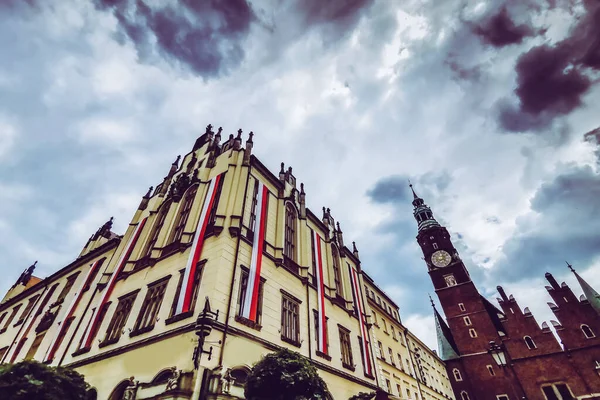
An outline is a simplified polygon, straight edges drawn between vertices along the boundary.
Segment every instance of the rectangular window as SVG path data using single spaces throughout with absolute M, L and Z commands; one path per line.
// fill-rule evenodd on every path
M 388 333 L 387 326 L 387 324 L 384 318 L 382 318 L 383 329 L 385 333 Z
M 468 316 L 464 316 L 466 317 L 463 317 L 464 322 L 466 326 L 471 326 L 472 324 L 470 318 Z
M 2 331 L 5 331 L 9 326 L 15 317 L 19 310 L 22 305 L 21 303 L 13 308 L 9 317 L 6 321 L 5 325 L 3 326 Z
M 170 276 L 159 281 L 148 285 L 148 289 L 140 310 L 139 314 L 134 326 L 132 334 L 150 331 L 154 326 L 157 320 L 157 316 L 161 307 L 164 296 Z
M 317 283 L 317 271 L 316 254 L 315 241 L 314 232 L 311 228 L 310 230 L 311 238 L 311 252 L 312 274 L 312 281 L 315 286 Z
M 21 314 L 18 321 L 17 321 L 15 325 L 18 325 L 22 323 L 27 317 L 30 312 L 34 306 L 36 301 L 39 297 L 39 295 L 36 295 L 31 298 L 30 298 L 28 303 L 27 305 Z
M 31 360 L 34 358 L 37 351 L 47 331 L 44 332 L 39 334 L 35 337 L 35 338 L 25 357 L 25 360 Z
M 248 288 L 248 283 L 249 271 L 242 269 L 241 274 L 240 289 L 238 299 L 237 307 L 238 311 L 237 313 L 238 317 L 242 317 L 242 312 L 245 302 L 247 292 Z M 263 283 L 262 278 L 260 284 L 259 282 L 257 305 L 256 316 L 256 324 L 260 326 L 262 318 L 262 311 Z
M 406 392 L 407 399 L 411 399 L 411 393 L 409 389 L 407 387 Z
M 216 221 L 216 216 L 219 202 L 223 186 L 225 176 L 222 176 L 217 186 L 215 195 L 214 196 L 214 200 L 212 208 L 210 214 L 208 222 L 208 225 L 214 225 Z
M 284 252 L 284 256 L 294 261 L 296 260 L 296 251 L 295 253 L 296 245 L 296 212 L 293 206 L 289 204 L 286 206 L 285 219 Z
M 79 272 L 76 273 L 68 277 L 65 285 L 59 295 L 57 299 L 57 303 L 62 303 L 67 295 L 68 295 L 76 279 L 79 274 Z
M 313 310 L 314 324 L 315 329 L 314 331 L 316 344 L 318 349 L 319 343 L 319 339 L 320 319 L 319 314 L 317 310 Z M 325 335 L 326 335 L 327 348 L 330 348 L 329 347 L 328 332 L 329 334 L 327 323 L 328 318 L 326 317 Z
M 195 308 L 199 292 L 200 285 L 203 271 L 206 260 L 201 260 L 198 264 L 196 268 L 192 290 L 192 294 L 189 313 L 193 313 Z M 183 295 L 183 280 L 185 272 L 185 268 L 180 271 L 180 276 L 178 282 L 177 288 L 171 308 L 170 316 L 172 317 L 175 315 L 177 304 L 179 300 L 179 296 Z
M 339 333 L 341 350 L 342 360 L 342 366 L 346 368 L 354 370 L 353 360 L 352 353 L 350 338 L 350 331 L 349 331 L 341 326 L 339 326 Z
M 460 311 L 464 312 L 466 311 L 465 307 L 463 303 L 460 303 L 458 304 Z
M 391 327 L 391 331 L 393 339 L 396 340 L 397 340 L 397 338 L 395 330 L 393 325 L 389 326 Z
M 388 351 L 390 359 L 390 363 L 394 366 L 395 366 L 394 358 L 392 349 L 390 348 L 388 348 Z
M 389 379 L 386 379 L 386 384 L 388 393 L 391 393 L 391 383 Z
M 396 384 L 397 391 L 399 396 L 401 396 L 402 393 L 400 384 Z
M 299 308 L 299 302 L 286 294 L 282 294 L 281 337 L 282 340 L 289 342 L 297 346 L 300 346 L 300 341 Z
M 437 244 L 438 243 L 433 243 L 433 248 L 436 250 L 439 248 Z
M 173 317 L 175 314 L 179 297 L 182 288 L 185 271 L 185 269 L 182 269 L 178 272 L 180 272 L 174 298 L 171 307 L 170 317 Z
M 171 203 L 167 202 L 162 204 L 159 211 L 154 224 L 151 235 L 146 247 L 144 254 L 146 256 L 150 256 L 154 247 L 155 247 L 157 241 L 169 210 Z
M 547 400 L 560 400 L 560 399 L 556 393 L 555 394 L 554 387 L 552 386 L 545 386 L 541 388 Z
M 504 394 L 497 396 L 497 400 L 510 400 L 508 395 Z
M 403 371 L 404 370 L 402 362 L 402 358 L 400 354 L 398 353 L 397 352 L 397 357 L 399 361 L 399 364 L 398 365 L 399 369 Z
M 106 345 L 117 342 L 121 335 L 130 313 L 138 291 L 121 297 L 111 320 L 109 324 L 103 344 Z
M 469 328 L 469 334 L 472 338 L 476 338 L 477 337 L 477 333 L 476 333 L 475 329 L 471 328 L 470 330 Z
M 258 204 L 258 194 L 259 184 L 258 180 L 255 179 L 255 181 L 252 198 L 251 211 L 249 225 L 249 231 L 253 232 L 256 228 L 256 212 Z
M 180 205 L 180 211 L 178 215 L 173 233 L 170 242 L 172 243 L 176 242 L 180 242 L 188 220 L 197 191 L 197 186 L 195 186 L 186 192 L 184 199 L 183 204 Z

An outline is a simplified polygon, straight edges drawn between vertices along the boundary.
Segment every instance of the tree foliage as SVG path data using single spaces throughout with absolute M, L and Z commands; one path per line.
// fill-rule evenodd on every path
M 367 393 L 363 392 L 359 392 L 359 393 L 349 398 L 351 399 L 348 400 L 369 400 L 373 399 L 376 395 L 376 393 L 375 392 Z
M 298 353 L 287 349 L 283 349 L 275 353 L 268 354 L 255 364 L 246 384 L 245 389 L 245 396 L 247 400 L 314 400 L 327 399 L 330 395 L 326 385 L 322 378 L 318 375 L 316 367 Z
M 10 364 L 0 365 L 0 399 L 5 400 L 86 400 L 89 386 L 82 375 L 72 369 L 60 367 L 49 367 L 41 363 L 34 361 L 24 361 L 16 364 Z

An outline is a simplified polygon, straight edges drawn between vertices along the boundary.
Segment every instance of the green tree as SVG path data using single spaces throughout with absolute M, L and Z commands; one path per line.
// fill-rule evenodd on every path
M 330 395 L 326 385 L 322 378 L 318 375 L 316 367 L 307 359 L 298 353 L 287 349 L 283 349 L 277 352 L 266 355 L 259 362 L 255 364 L 246 384 L 245 389 L 245 396 L 247 400 L 314 400 L 327 399 Z
M 376 393 L 374 392 L 368 393 L 362 392 L 360 392 L 356 395 L 352 396 L 349 400 L 369 400 L 373 399 L 376 395 Z
M 34 361 L 24 361 L 16 364 L 10 364 L 0 365 L 0 399 L 5 400 L 86 400 L 89 387 L 82 375 L 72 369 L 60 367 L 49 367 L 41 363 Z

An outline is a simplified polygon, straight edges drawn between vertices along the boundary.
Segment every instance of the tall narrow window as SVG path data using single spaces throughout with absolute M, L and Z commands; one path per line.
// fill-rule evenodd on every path
M 460 382 L 458 381 L 462 381 L 462 376 L 460 372 L 457 368 L 454 368 L 453 370 L 453 374 L 455 381 Z
M 198 186 L 192 186 L 186 193 L 183 202 L 180 206 L 180 208 L 170 242 L 173 243 L 180 242 L 187 222 L 189 218 L 190 213 L 197 191 Z
M 59 295 L 57 299 L 57 303 L 62 303 L 67 295 L 68 295 L 76 279 L 79 274 L 79 272 L 76 273 L 68 277 L 65 285 Z
M 9 346 L 4 346 L 6 347 L 0 348 L 0 360 L 2 360 L 2 359 L 8 350 L 9 348 Z
M 130 313 L 138 291 L 127 295 L 120 298 L 114 314 L 110 323 L 109 324 L 103 344 L 106 345 L 117 342 L 121 335 Z
M 281 339 L 297 346 L 300 346 L 300 339 L 299 308 L 299 302 L 286 294 L 282 294 L 282 305 L 281 328 Z
M 163 203 L 160 208 L 157 215 L 153 228 L 145 249 L 144 254 L 146 256 L 150 256 L 153 249 L 156 245 L 159 236 L 167 216 L 169 210 L 171 205 L 170 201 L 167 203 Z
M 394 367 L 395 365 L 393 352 L 391 348 L 388 348 L 388 351 L 390 359 L 390 362 Z
M 469 333 L 470 337 L 475 338 L 477 337 L 477 333 L 475 329 L 471 328 L 470 330 L 469 328 Z
M 238 309 L 237 313 L 238 317 L 242 317 L 242 314 L 245 303 L 248 287 L 248 282 L 249 272 L 246 270 L 242 270 L 241 273 L 240 289 L 238 298 L 237 309 Z M 259 325 L 261 324 L 262 310 L 263 284 L 262 279 L 259 285 L 257 302 L 256 317 L 256 324 Z
M 47 331 L 44 331 L 36 336 L 24 359 L 27 360 L 32 360 L 35 356 L 40 345 Z
M 249 230 L 253 233 L 256 228 L 256 214 L 258 203 L 258 196 L 259 184 L 258 180 L 255 180 L 255 181 L 252 198 L 251 211 L 249 225 Z
M 466 309 L 463 303 L 460 303 L 458 304 L 460 311 L 465 312 L 466 310 Z
M 39 295 L 36 295 L 31 298 L 30 298 L 28 303 L 27 305 L 21 314 L 18 321 L 17 320 L 16 325 L 18 325 L 22 323 L 27 317 L 30 312 L 34 306 L 37 299 L 38 299 Z
M 354 369 L 353 362 L 351 345 L 350 338 L 350 331 L 349 331 L 341 326 L 339 326 L 339 331 L 340 341 L 342 360 L 342 366 L 349 369 Z
M 315 339 L 317 347 L 318 350 L 319 346 L 319 332 L 321 323 L 320 322 L 320 318 L 319 314 L 317 310 L 313 310 L 314 329 Z M 326 339 L 327 347 L 329 347 L 328 332 L 329 334 L 327 323 L 326 323 L 325 330 Z M 328 318 L 326 316 L 326 321 L 327 321 Z
M 466 391 L 462 391 L 461 394 L 461 400 L 470 400 L 468 393 Z
M 391 329 L 392 336 L 394 340 L 397 340 L 396 333 L 393 325 L 390 325 Z
M 583 331 L 584 335 L 587 339 L 594 338 L 595 336 L 594 332 L 591 329 L 588 325 L 583 324 L 582 326 L 581 324 L 581 330 Z
M 6 317 L 8 313 L 9 312 L 4 312 L 4 313 L 0 315 L 0 326 L 1 326 L 3 321 Z
M 470 318 L 468 316 L 464 316 L 466 317 L 463 317 L 464 322 L 466 326 L 471 326 L 472 324 Z
M 487 365 L 486 368 L 487 368 L 489 373 L 491 376 L 495 376 L 495 372 L 492 365 Z
M 176 311 L 177 305 L 181 291 L 182 288 L 185 271 L 185 269 L 181 269 L 179 272 L 178 284 L 177 285 L 174 298 L 171 306 L 170 317 L 174 316 Z
M 224 176 L 222 176 L 215 190 L 216 190 L 214 197 L 214 200 L 210 214 L 208 222 L 208 225 L 214 225 L 216 221 L 218 206 L 221 195 L 222 190 L 224 181 Z
M 380 356 L 381 359 L 385 360 L 385 357 L 384 352 L 383 345 L 381 341 L 378 341 L 378 345 Z
M 386 320 L 383 317 L 381 320 L 383 325 L 383 329 L 385 333 L 388 333 Z
M 554 385 L 542 386 L 542 390 L 547 400 L 573 400 L 574 398 L 570 390 L 566 384 L 552 384 Z
M 333 265 L 335 285 L 336 294 L 343 297 L 343 290 L 341 273 L 340 264 L 339 253 L 336 247 L 332 244 L 332 253 Z
M 19 310 L 22 305 L 21 303 L 13 308 L 9 317 L 6 321 L 6 322 L 1 331 L 5 331 L 9 326 L 15 317 Z
M 295 252 L 296 244 L 296 212 L 291 204 L 287 204 L 286 208 L 285 231 L 284 256 L 296 262 Z
M 311 228 L 310 230 L 311 244 L 311 251 L 312 281 L 315 286 L 317 283 L 317 266 L 316 259 L 317 255 L 316 251 L 315 242 L 314 232 Z
M 169 279 L 165 278 L 148 286 L 148 290 L 145 297 L 137 319 L 134 325 L 132 334 L 146 332 L 153 328 L 162 303 Z
M 533 340 L 530 336 L 526 336 L 525 335 L 524 340 L 529 350 L 530 349 L 536 349 L 536 346 Z

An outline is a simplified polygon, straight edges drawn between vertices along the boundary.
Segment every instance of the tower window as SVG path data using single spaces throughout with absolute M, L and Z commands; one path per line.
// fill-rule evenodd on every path
M 502 394 L 497 396 L 497 400 L 509 400 L 509 396 L 505 394 Z
M 460 310 L 460 311 L 465 312 L 466 310 L 466 309 L 463 303 L 459 303 L 458 306 Z
M 492 365 L 487 365 L 486 367 L 488 371 L 491 376 L 495 376 L 495 372 Z
M 448 287 L 455 286 L 457 285 L 457 282 L 454 276 L 452 275 L 447 275 L 443 277 Z
M 438 243 L 433 243 L 432 245 L 435 250 L 436 250 L 440 247 L 436 244 Z
M 462 376 L 460 372 L 457 368 L 454 368 L 453 370 L 453 374 L 455 381 L 460 382 L 458 381 L 462 381 Z
M 462 391 L 461 394 L 461 400 L 470 400 L 468 393 L 466 391 Z
M 295 261 L 295 257 L 296 237 L 295 230 L 296 232 L 296 212 L 292 205 L 288 204 L 286 208 L 285 235 L 284 255 L 291 260 Z
M 477 333 L 476 333 L 475 329 L 471 328 L 470 330 L 469 328 L 469 334 L 472 338 L 476 338 L 477 337 Z
M 583 324 L 582 326 L 581 324 L 581 330 L 583 331 L 584 335 L 587 339 L 594 338 L 595 336 L 594 332 L 591 329 L 588 325 Z
M 467 316 L 466 315 L 463 319 L 465 323 L 466 326 L 468 326 L 472 325 L 470 318 Z
M 569 388 L 566 384 L 555 384 L 544 386 L 542 387 L 542 391 L 545 396 L 547 400 L 573 400 L 574 398 Z
M 333 266 L 334 274 L 335 290 L 337 295 L 343 297 L 342 277 L 341 275 L 339 255 L 337 248 L 332 244 L 332 252 Z
M 536 346 L 534 342 L 530 336 L 526 336 L 525 335 L 524 340 L 529 350 L 530 349 L 536 349 Z

